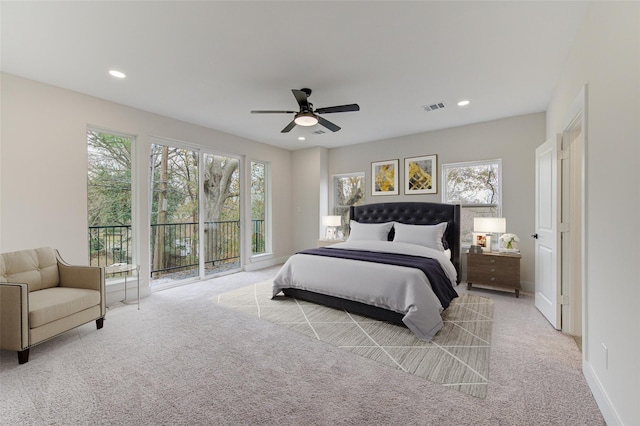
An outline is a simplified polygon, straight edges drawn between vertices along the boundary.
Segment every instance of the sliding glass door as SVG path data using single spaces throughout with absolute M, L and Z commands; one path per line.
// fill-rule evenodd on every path
M 151 262 L 151 285 L 164 284 L 199 276 L 199 186 L 198 182 L 199 152 L 192 150 L 168 145 L 152 144 L 150 160 L 151 216 L 150 244 Z
M 239 269 L 241 264 L 240 201 L 240 162 L 238 158 L 202 152 L 202 150 L 156 143 L 151 145 L 150 170 L 151 231 L 150 235 L 151 271 L 151 285 L 164 285 L 187 279 L 204 278 L 212 275 Z
M 240 160 L 236 158 L 208 153 L 203 153 L 203 198 L 202 202 L 203 220 L 204 276 L 240 269 L 241 244 L 240 209 Z

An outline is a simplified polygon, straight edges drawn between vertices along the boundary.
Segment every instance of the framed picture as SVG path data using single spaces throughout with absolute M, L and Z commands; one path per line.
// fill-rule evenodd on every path
M 437 194 L 437 155 L 428 155 L 419 157 L 405 158 L 405 194 Z
M 483 252 L 490 252 L 491 250 L 491 235 L 483 234 L 485 233 L 473 233 L 472 236 L 473 240 L 472 241 L 472 245 L 476 245 L 482 247 Z
M 381 195 L 398 195 L 399 193 L 398 185 L 399 165 L 399 159 L 391 160 L 372 162 L 372 196 Z

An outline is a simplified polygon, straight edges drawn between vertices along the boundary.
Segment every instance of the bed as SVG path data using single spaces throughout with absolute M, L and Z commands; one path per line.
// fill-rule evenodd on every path
M 347 241 L 320 248 L 305 250 L 290 257 L 275 277 L 272 291 L 274 299 L 280 294 L 340 309 L 408 327 L 421 340 L 429 341 L 443 325 L 441 313 L 457 295 L 453 287 L 460 279 L 460 205 L 412 202 L 393 202 L 350 207 L 350 236 Z

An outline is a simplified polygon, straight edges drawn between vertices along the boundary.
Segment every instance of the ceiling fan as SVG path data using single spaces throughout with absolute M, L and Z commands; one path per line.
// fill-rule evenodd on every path
M 286 133 L 293 129 L 294 125 L 307 126 L 312 126 L 318 123 L 330 130 L 336 132 L 340 130 L 340 127 L 318 115 L 322 114 L 342 112 L 359 111 L 360 109 L 359 104 L 352 104 L 328 107 L 320 108 L 314 110 L 313 104 L 308 101 L 308 97 L 312 94 L 312 90 L 307 87 L 302 89 L 292 89 L 293 94 L 300 107 L 300 111 L 268 110 L 251 110 L 252 114 L 278 113 L 295 114 L 294 119 L 280 132 Z

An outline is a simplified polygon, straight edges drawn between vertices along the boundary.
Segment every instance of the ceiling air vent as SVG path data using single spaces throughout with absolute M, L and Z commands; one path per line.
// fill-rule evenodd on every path
M 326 133 L 325 131 L 321 130 L 315 130 L 317 131 L 313 131 L 312 134 L 319 135 Z
M 443 102 L 439 102 L 439 103 L 424 105 L 422 107 L 426 112 L 440 109 L 443 109 L 445 106 Z

